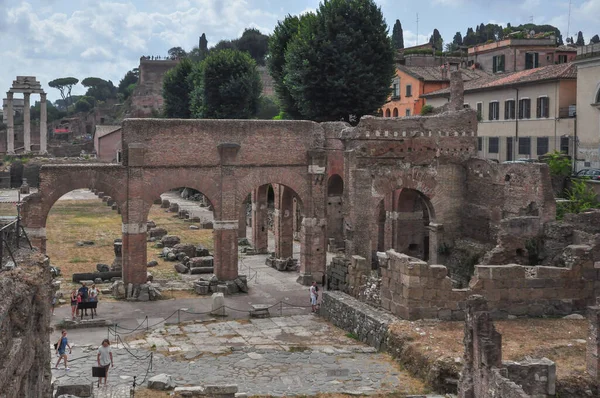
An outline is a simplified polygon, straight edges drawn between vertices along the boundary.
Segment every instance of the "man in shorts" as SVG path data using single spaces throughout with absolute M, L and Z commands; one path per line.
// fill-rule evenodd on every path
M 114 368 L 113 357 L 112 352 L 110 346 L 110 342 L 108 339 L 104 339 L 101 345 L 98 349 L 97 360 L 99 367 L 103 367 L 105 370 L 104 383 L 105 387 L 107 383 L 108 371 L 112 365 Z M 101 376 L 98 380 L 98 387 L 100 387 L 101 380 Z
M 60 362 L 64 359 L 65 369 L 67 372 L 70 368 L 68 366 L 68 361 L 66 352 L 66 348 L 69 348 L 69 354 L 71 354 L 71 348 L 68 342 L 66 330 L 62 330 L 61 338 L 59 340 L 56 344 L 56 352 L 59 357 L 54 369 L 58 369 Z

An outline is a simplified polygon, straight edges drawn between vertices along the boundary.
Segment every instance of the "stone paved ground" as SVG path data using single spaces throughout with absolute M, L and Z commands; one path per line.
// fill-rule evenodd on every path
M 108 388 L 95 389 L 95 397 L 127 397 L 135 375 L 138 383 L 153 375 L 163 373 L 171 374 L 178 385 L 237 384 L 240 391 L 253 395 L 312 395 L 320 393 L 348 392 L 361 393 L 423 393 L 423 384 L 397 368 L 388 356 L 345 336 L 343 332 L 312 314 L 267 319 L 199 322 L 165 326 L 132 338 L 121 337 L 126 342 L 113 344 L 116 367 L 111 371 Z M 97 345 L 84 344 L 74 349 L 70 371 L 52 370 L 56 383 L 73 383 L 92 382 L 91 368 L 95 363 Z M 149 371 L 150 353 L 152 353 L 152 367 Z

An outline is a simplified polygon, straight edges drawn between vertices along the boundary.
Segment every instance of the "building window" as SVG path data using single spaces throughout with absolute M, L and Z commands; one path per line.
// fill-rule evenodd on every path
M 537 99 L 537 118 L 548 118 L 549 116 L 549 98 L 547 97 L 540 97 L 538 98 Z
M 569 154 L 569 137 L 561 137 L 560 142 L 560 152 L 565 154 Z
M 558 62 L 559 64 L 563 64 L 568 62 L 567 55 L 558 55 Z
M 411 112 L 410 113 L 410 109 L 406 109 L 405 112 L 405 116 L 410 116 Z
M 537 68 L 539 65 L 539 53 L 535 52 L 536 53 L 526 53 L 525 58 L 525 69 L 530 69 Z
M 505 112 L 504 119 L 507 120 L 511 120 L 515 119 L 515 114 L 516 116 L 515 109 L 515 100 L 508 100 L 506 101 L 505 102 Z
M 479 137 L 477 138 L 478 142 L 478 151 L 483 151 L 483 137 Z
M 519 100 L 519 119 L 530 119 L 531 115 L 531 104 L 530 99 L 526 98 Z
M 478 102 L 476 105 L 477 115 L 479 120 L 482 120 L 483 118 L 483 104 L 482 102 Z
M 494 101 L 489 103 L 489 112 L 488 116 L 490 121 L 495 120 L 499 120 L 499 103 L 498 101 Z
M 549 152 L 549 138 L 547 137 L 538 137 L 537 140 L 537 150 L 536 152 L 538 156 L 540 156 L 544 155 Z
M 529 137 L 521 137 L 519 138 L 518 147 L 518 154 L 521 155 L 525 155 L 530 156 L 531 154 L 531 138 Z
M 505 70 L 505 55 L 500 55 L 498 56 L 494 56 L 493 59 L 493 73 L 504 72 Z
M 499 137 L 489 137 L 488 140 L 488 153 L 499 153 Z
M 393 110 L 393 117 L 398 117 L 398 110 L 399 109 L 395 108 Z
M 464 103 L 466 104 L 463 104 L 463 108 L 466 109 L 470 109 L 470 105 L 468 103 Z
M 411 97 L 412 95 L 412 85 L 407 85 L 406 88 L 406 97 Z
M 118 150 L 117 153 L 116 159 L 118 163 L 121 163 L 122 161 L 122 154 L 121 150 Z
M 391 113 L 389 108 L 385 110 L 385 117 L 391 117 Z
M 392 88 L 393 88 L 392 95 L 392 100 L 396 100 L 400 98 L 400 80 L 397 78 L 396 77 L 393 81 Z

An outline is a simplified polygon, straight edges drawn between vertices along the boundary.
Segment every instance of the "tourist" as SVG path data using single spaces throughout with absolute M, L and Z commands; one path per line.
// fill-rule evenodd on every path
M 98 290 L 95 286 L 95 284 L 92 284 L 88 292 L 88 301 L 91 302 L 96 302 L 97 304 L 98 298 Z M 96 309 L 94 308 L 91 309 L 91 310 L 94 315 L 97 315 Z
M 72 316 L 72 320 L 75 320 L 75 315 L 76 317 L 77 311 L 78 299 L 79 295 L 75 289 L 73 289 L 71 293 L 71 297 L 70 298 L 71 302 Z
M 68 342 L 66 330 L 62 330 L 61 338 L 59 340 L 55 345 L 57 356 L 58 354 L 59 358 L 54 368 L 57 369 L 62 359 L 64 359 L 65 369 L 67 372 L 70 368 L 68 366 L 68 361 L 66 352 L 66 348 L 69 347 L 69 355 L 72 351 Z
M 113 358 L 112 352 L 110 346 L 110 342 L 108 339 L 104 339 L 101 345 L 98 349 L 97 360 L 98 366 L 104 368 L 105 370 L 104 383 L 105 387 L 107 383 L 108 371 L 111 365 L 114 367 Z M 101 377 L 99 377 L 98 382 L 98 387 L 100 387 Z
M 54 294 L 53 294 L 51 302 L 51 313 L 53 317 L 55 314 L 55 308 L 57 301 L 56 293 Z
M 310 292 L 310 300 L 312 308 L 312 312 L 314 313 L 318 312 L 317 311 L 318 289 L 315 281 L 313 281 L 313 283 L 309 290 Z
M 83 285 L 79 288 L 78 292 L 81 293 L 81 298 L 84 303 L 88 301 L 89 295 L 89 290 L 85 282 L 82 282 L 81 285 Z M 85 314 L 87 317 L 87 307 L 85 310 Z

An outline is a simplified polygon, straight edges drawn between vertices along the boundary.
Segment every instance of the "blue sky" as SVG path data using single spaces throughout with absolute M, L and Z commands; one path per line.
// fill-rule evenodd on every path
M 74 76 L 80 79 L 90 76 L 111 79 L 116 85 L 127 71 L 137 66 L 141 55 L 165 55 L 169 47 L 180 46 L 189 50 L 196 44 L 201 33 L 206 33 L 210 46 L 220 40 L 238 37 L 246 27 L 255 27 L 269 34 L 277 22 L 289 14 L 296 14 L 316 9 L 320 0 L 62 0 L 0 0 L 0 92 L 4 95 L 16 75 L 36 75 L 45 87 L 51 101 L 60 98 L 57 90 L 47 87 L 47 82 L 57 77 Z M 402 22 L 406 47 L 417 42 L 417 30 L 416 15 L 419 14 L 419 43 L 426 41 L 434 28 L 438 28 L 446 42 L 451 40 L 457 30 L 464 34 L 468 27 L 483 23 L 517 24 L 530 22 L 555 25 L 566 35 L 568 20 L 568 0 L 500 0 L 495 2 L 479 0 L 431 0 L 425 1 L 375 0 L 381 7 L 390 28 L 397 18 Z M 583 31 L 586 42 L 595 34 L 600 34 L 600 0 L 572 0 L 570 32 L 574 37 L 577 31 Z M 80 95 L 85 89 L 79 85 L 73 92 Z

